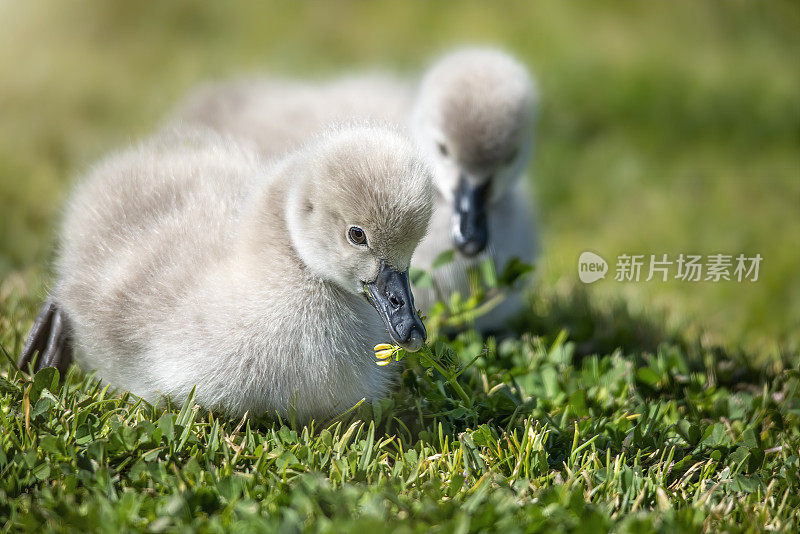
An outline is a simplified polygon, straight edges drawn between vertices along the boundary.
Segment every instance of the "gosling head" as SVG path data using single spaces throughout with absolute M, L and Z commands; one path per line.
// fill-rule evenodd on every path
M 306 174 L 294 185 L 287 203 L 287 219 L 293 244 L 305 264 L 318 276 L 352 293 L 364 296 L 381 316 L 390 335 L 397 344 L 410 351 L 420 350 L 426 338 L 426 330 L 416 311 L 408 277 L 408 271 L 412 254 L 427 230 L 432 210 L 432 190 L 430 174 L 407 141 L 391 130 L 373 126 L 358 126 L 332 132 L 307 149 Z
M 452 233 L 453 244 L 464 255 L 473 256 L 484 250 L 489 240 L 487 218 L 487 209 L 492 202 L 502 197 L 527 166 L 531 153 L 536 96 L 534 85 L 525 67 L 505 53 L 491 49 L 474 48 L 462 50 L 446 56 L 433 65 L 421 83 L 411 124 L 418 144 L 433 168 L 435 184 L 446 200 L 452 203 L 454 215 Z

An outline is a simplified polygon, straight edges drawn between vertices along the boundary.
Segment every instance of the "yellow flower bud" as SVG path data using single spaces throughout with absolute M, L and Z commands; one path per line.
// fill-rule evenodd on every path
M 381 359 L 389 359 L 393 355 L 394 351 L 393 349 L 386 349 L 384 350 L 380 350 L 375 353 L 376 358 Z

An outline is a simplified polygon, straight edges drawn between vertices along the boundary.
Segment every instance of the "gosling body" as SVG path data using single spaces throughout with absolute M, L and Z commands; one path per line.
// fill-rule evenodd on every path
M 96 369 L 104 381 L 154 401 L 164 394 L 180 402 L 196 387 L 196 399 L 206 407 L 235 415 L 269 412 L 304 420 L 328 417 L 346 410 L 362 399 L 373 400 L 386 394 L 392 383 L 393 367 L 376 367 L 372 346 L 392 341 L 381 318 L 362 295 L 360 284 L 375 277 L 378 266 L 371 252 L 405 270 L 412 252 L 424 232 L 430 212 L 430 191 L 426 172 L 400 137 L 381 128 L 363 127 L 331 132 L 269 168 L 263 166 L 255 150 L 208 132 L 172 133 L 111 157 L 96 167 L 72 196 L 64 223 L 52 300 L 69 317 L 76 362 L 85 369 Z M 360 209 L 363 217 L 372 218 L 376 242 L 369 252 L 349 250 L 340 235 L 341 218 L 353 217 L 352 209 Z M 325 231 L 313 231 L 310 218 L 316 214 L 324 217 Z M 401 220 L 388 223 L 381 210 L 393 210 Z M 343 210 L 336 200 L 356 205 Z M 406 235 L 395 239 L 396 230 Z

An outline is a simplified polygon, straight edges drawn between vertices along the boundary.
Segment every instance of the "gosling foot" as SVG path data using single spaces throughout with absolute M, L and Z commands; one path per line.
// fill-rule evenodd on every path
M 28 366 L 34 361 L 34 357 L 38 352 L 38 357 L 35 361 L 33 371 L 37 372 L 45 367 L 55 367 L 63 377 L 72 362 L 72 349 L 68 331 L 66 314 L 49 298 L 44 304 L 35 320 L 21 354 L 18 365 L 20 369 L 27 370 Z

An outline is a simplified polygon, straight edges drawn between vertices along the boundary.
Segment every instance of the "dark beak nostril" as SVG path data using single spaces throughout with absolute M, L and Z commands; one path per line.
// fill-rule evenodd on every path
M 396 309 L 400 308 L 403 304 L 403 301 L 394 295 L 390 294 L 389 293 L 388 298 L 388 299 L 393 308 Z

